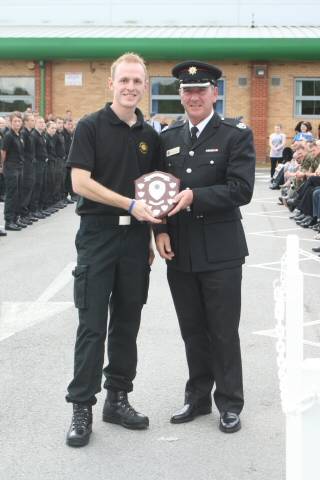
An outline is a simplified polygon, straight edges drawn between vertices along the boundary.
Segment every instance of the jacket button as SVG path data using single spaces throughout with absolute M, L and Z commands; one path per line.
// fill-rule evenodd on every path
M 187 168 L 186 171 L 187 173 L 191 173 L 192 171 L 192 169 L 191 168 Z
M 194 155 L 194 151 L 189 151 L 189 156 L 193 157 Z

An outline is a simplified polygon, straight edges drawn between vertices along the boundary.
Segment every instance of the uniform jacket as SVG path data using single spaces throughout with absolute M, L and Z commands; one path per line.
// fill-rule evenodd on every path
M 190 212 L 183 211 L 167 219 L 167 226 L 159 229 L 168 231 L 175 256 L 167 265 L 185 271 L 207 271 L 232 267 L 240 265 L 248 253 L 239 207 L 250 202 L 253 193 L 255 166 L 255 156 L 252 133 L 250 129 L 236 120 L 223 120 L 216 112 L 198 138 L 192 147 L 188 122 L 170 128 L 161 134 L 162 152 L 161 169 L 174 175 L 181 180 L 180 190 L 188 188 L 193 190 L 194 197 Z

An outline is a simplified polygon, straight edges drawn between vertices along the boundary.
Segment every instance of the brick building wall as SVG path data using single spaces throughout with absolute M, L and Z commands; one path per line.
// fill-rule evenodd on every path
M 268 158 L 268 138 L 276 123 L 281 123 L 288 139 L 286 144 L 290 145 L 296 123 L 303 118 L 294 115 L 294 99 L 295 77 L 320 77 L 320 62 L 273 63 L 269 63 L 267 69 L 267 76 L 263 79 L 254 77 L 252 62 L 219 62 L 212 58 L 211 62 L 218 65 L 222 69 L 225 80 L 225 117 L 243 116 L 246 123 L 254 129 L 256 146 L 259 160 L 265 162 Z M 60 61 L 46 62 L 46 113 L 53 113 L 57 115 L 64 116 L 66 109 L 71 110 L 76 119 L 103 106 L 113 96 L 107 86 L 111 62 L 102 60 L 96 61 Z M 32 61 L 0 61 L 0 76 L 35 76 L 35 109 L 39 111 L 40 91 L 40 70 L 38 64 Z M 171 76 L 171 69 L 176 62 L 149 61 L 147 66 L 150 77 Z M 65 86 L 65 73 L 82 73 L 83 86 Z M 151 96 L 149 88 L 141 104 L 142 110 L 147 117 L 151 110 Z M 320 119 L 307 119 L 313 124 L 313 131 L 316 136 Z M 275 77 L 280 79 L 279 85 L 273 86 L 271 80 Z M 244 86 L 239 85 L 239 78 L 246 78 Z

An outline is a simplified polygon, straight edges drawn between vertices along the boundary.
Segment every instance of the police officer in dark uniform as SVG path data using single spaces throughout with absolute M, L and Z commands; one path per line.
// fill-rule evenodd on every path
M 192 420 L 198 415 L 210 413 L 212 408 L 211 392 L 215 383 L 214 400 L 220 413 L 220 430 L 229 433 L 239 430 L 241 426 L 239 416 L 244 404 L 240 346 L 238 331 L 240 316 L 242 265 L 248 252 L 239 207 L 250 202 L 253 193 L 255 162 L 255 156 L 251 130 L 238 121 L 223 119 L 213 110 L 218 94 L 216 82 L 222 73 L 217 67 L 198 61 L 178 63 L 171 72 L 180 81 L 180 97 L 188 118 L 186 122 L 170 128 L 161 134 L 163 149 L 163 169 L 181 179 L 181 190 L 175 199 L 176 205 L 167 218 L 167 225 L 155 226 L 157 248 L 161 256 L 168 261 L 167 276 L 185 345 L 189 376 L 185 389 L 185 406 L 171 417 L 171 423 L 180 423 Z
M 136 108 L 146 88 L 146 70 L 142 59 L 134 54 L 125 54 L 116 61 L 111 68 L 110 88 L 113 92 L 113 101 L 104 108 L 80 120 L 76 129 L 68 161 L 72 169 L 73 190 L 80 196 L 77 206 L 77 212 L 81 217 L 80 228 L 76 237 L 77 265 L 73 273 L 75 280 L 74 287 L 75 305 L 78 309 L 79 321 L 75 350 L 74 377 L 68 388 L 67 401 L 73 403 L 73 416 L 66 443 L 71 446 L 81 446 L 88 443 L 92 425 L 92 407 L 96 402 L 96 395 L 101 389 L 101 383 L 107 327 L 108 305 L 110 308 L 110 319 L 108 333 L 108 365 L 104 370 L 107 395 L 103 411 L 103 420 L 132 429 L 143 429 L 149 426 L 148 417 L 139 413 L 130 405 L 127 395 L 133 388 L 133 380 L 136 374 L 137 356 L 136 340 L 140 323 L 141 310 L 147 296 L 150 258 L 150 227 L 147 222 L 160 223 L 152 216 L 151 211 L 143 201 L 134 199 L 134 180 L 143 174 L 154 170 L 159 156 L 159 136 L 144 120 L 140 111 Z

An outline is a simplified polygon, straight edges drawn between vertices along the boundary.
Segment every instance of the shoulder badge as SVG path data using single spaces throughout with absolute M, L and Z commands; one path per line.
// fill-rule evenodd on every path
M 247 127 L 245 126 L 247 125 L 241 122 L 240 122 L 235 126 L 238 128 L 242 129 L 246 129 Z

